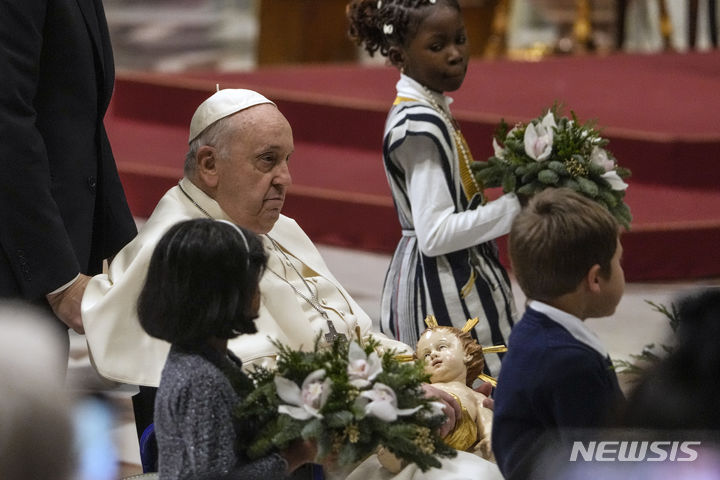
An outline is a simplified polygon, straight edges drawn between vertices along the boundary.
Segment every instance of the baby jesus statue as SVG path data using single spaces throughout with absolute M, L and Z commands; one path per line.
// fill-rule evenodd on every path
M 472 472 L 472 478 L 487 480 L 499 480 L 503 478 L 494 461 L 491 449 L 490 438 L 493 411 L 483 405 L 486 396 L 471 387 L 476 378 L 480 378 L 494 385 L 496 380 L 483 374 L 485 353 L 497 353 L 507 350 L 504 346 L 482 348 L 471 336 L 469 332 L 477 323 L 477 319 L 469 320 L 463 329 L 438 325 L 433 316 L 429 316 L 425 321 L 429 328 L 421 334 L 413 357 L 425 360 L 427 373 L 431 376 L 432 386 L 447 392 L 457 400 L 462 410 L 462 418 L 456 423 L 456 427 L 443 440 L 458 451 L 458 457 L 442 460 L 442 467 L 423 472 L 413 464 L 407 465 L 383 447 L 364 462 L 348 476 L 346 480 L 445 480 L 468 479 L 468 472 Z
M 416 346 L 415 356 L 426 361 L 426 371 L 431 377 L 431 382 L 433 386 L 447 392 L 457 400 L 462 410 L 462 417 L 453 431 L 444 439 L 447 444 L 459 450 L 472 452 L 488 460 L 493 460 L 490 439 L 493 412 L 488 408 L 483 406 L 483 402 L 487 397 L 471 388 L 474 382 L 479 377 L 491 382 L 495 380 L 482 374 L 484 366 L 484 350 L 471 336 L 469 332 L 478 319 L 469 320 L 463 329 L 446 326 L 439 326 L 432 316 L 425 320 L 429 328 L 421 334 Z M 486 351 L 499 351 L 505 347 L 492 347 Z

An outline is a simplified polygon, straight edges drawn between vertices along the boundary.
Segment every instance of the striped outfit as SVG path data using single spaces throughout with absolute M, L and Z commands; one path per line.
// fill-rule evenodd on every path
M 507 194 L 482 206 L 482 198 L 473 182 L 467 166 L 470 159 L 458 154 L 459 150 L 469 156 L 469 151 L 460 134 L 455 134 L 448 106 L 452 99 L 437 93 L 432 93 L 407 76 L 403 75 L 397 85 L 398 97 L 387 118 L 383 148 L 384 165 L 403 233 L 386 276 L 382 298 L 381 331 L 413 347 L 425 327 L 424 318 L 433 313 L 440 325 L 451 325 L 461 329 L 469 318 L 479 317 L 480 321 L 472 333 L 482 346 L 504 344 L 517 315 L 507 274 L 499 262 L 494 239 L 508 233 L 513 219 L 521 207 L 515 194 Z M 486 357 L 486 370 L 494 376 L 499 372 L 500 358 L 493 354 Z M 447 120 L 433 107 L 433 103 L 446 111 Z

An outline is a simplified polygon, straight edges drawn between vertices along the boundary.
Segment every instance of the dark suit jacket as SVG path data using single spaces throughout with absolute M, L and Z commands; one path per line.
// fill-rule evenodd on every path
M 530 468 L 535 457 L 556 432 L 562 441 L 564 431 L 586 428 L 598 428 L 604 425 L 610 412 L 623 398 L 616 375 L 609 358 L 602 357 L 597 351 L 574 338 L 564 327 L 531 308 L 527 308 L 523 317 L 514 327 L 509 338 L 509 351 L 504 357 L 494 396 L 494 411 L 492 431 L 492 446 L 499 468 L 506 478 L 529 478 L 526 469 Z
M 136 231 L 119 179 L 103 122 L 103 118 L 111 97 L 114 80 L 114 68 L 110 41 L 101 0 L 0 0 L 0 296 L 38 299 L 71 280 L 79 272 L 93 274 L 100 271 L 103 259 L 111 256 L 133 237 Z

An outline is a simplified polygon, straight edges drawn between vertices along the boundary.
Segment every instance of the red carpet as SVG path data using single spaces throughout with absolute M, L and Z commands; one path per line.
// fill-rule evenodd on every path
M 509 122 L 533 118 L 556 100 L 573 109 L 581 120 L 596 119 L 610 141 L 609 148 L 622 164 L 633 171 L 627 198 L 635 219 L 631 231 L 624 235 L 626 277 L 631 281 L 720 276 L 720 192 L 716 186 L 720 180 L 720 53 L 697 54 L 558 58 L 536 63 L 473 61 L 463 88 L 454 94 L 454 111 L 477 159 L 491 154 L 491 133 L 502 116 Z M 290 164 L 294 182 L 285 208 L 317 242 L 391 253 L 400 234 L 382 166 L 380 151 L 385 113 L 393 98 L 396 70 L 342 65 L 271 68 L 240 74 L 197 73 L 177 75 L 118 74 L 113 104 L 106 122 L 128 197 L 135 215 L 148 216 L 160 196 L 181 177 L 189 121 L 195 108 L 216 86 L 256 89 L 275 101 L 292 124 L 297 149 Z

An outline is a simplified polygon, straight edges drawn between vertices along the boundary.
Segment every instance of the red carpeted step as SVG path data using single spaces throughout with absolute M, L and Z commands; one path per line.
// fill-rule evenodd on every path
M 472 60 L 463 88 L 451 94 L 455 99 L 453 110 L 476 157 L 482 158 L 492 154 L 490 138 L 499 120 L 504 117 L 510 123 L 536 117 L 556 100 L 575 111 L 581 121 L 596 119 L 610 141 L 610 151 L 642 181 L 692 187 L 714 188 L 720 178 L 714 168 L 720 155 L 720 94 L 720 50 L 702 53 L 558 57 L 534 63 Z M 380 144 L 385 115 L 394 95 L 397 70 L 386 67 L 361 67 L 354 65 L 313 65 L 265 68 L 245 73 L 198 72 L 179 75 L 155 75 L 139 74 L 119 76 L 115 96 L 122 105 L 122 115 L 186 125 L 196 105 L 220 84 L 224 88 L 241 87 L 259 90 L 275 101 L 291 122 L 297 141 L 367 148 Z M 124 101 L 129 95 L 136 101 Z

